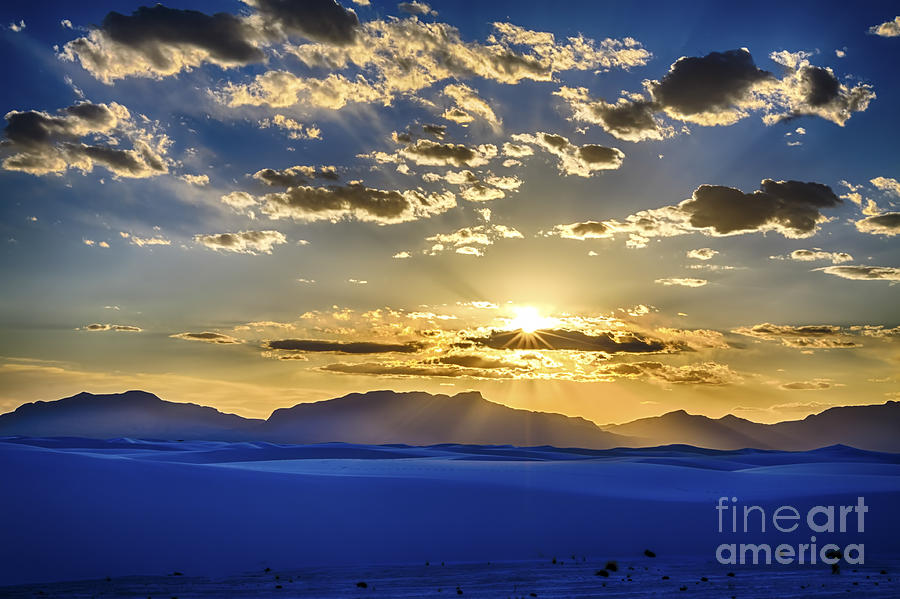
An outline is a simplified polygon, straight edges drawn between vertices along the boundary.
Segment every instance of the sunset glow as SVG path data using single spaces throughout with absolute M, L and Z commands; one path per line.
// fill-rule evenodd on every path
M 781 3 L 738 8 L 708 3 L 625 5 L 576 1 L 569 10 L 526 9 L 521 3 L 219 2 L 197 0 L 185 5 L 6 3 L 1 10 L 7 76 L 0 167 L 4 291 L 0 311 L 0 411 L 29 401 L 136 388 L 249 416 L 265 417 L 275 408 L 367 390 L 479 391 L 508 405 L 618 422 L 683 408 L 714 417 L 733 412 L 764 423 L 804 416 L 833 406 L 897 398 L 900 180 L 896 147 L 900 85 L 889 60 L 899 49 L 890 4 L 873 2 L 852 11 L 816 3 L 817 27 L 806 27 L 808 8 Z

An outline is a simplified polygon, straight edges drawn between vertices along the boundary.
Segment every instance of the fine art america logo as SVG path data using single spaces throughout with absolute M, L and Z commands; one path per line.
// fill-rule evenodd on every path
M 738 506 L 737 497 L 720 497 L 715 508 L 718 514 L 718 533 L 767 534 L 778 533 L 798 535 L 809 530 L 809 541 L 795 545 L 784 543 L 773 545 L 766 543 L 721 543 L 716 550 L 716 560 L 722 564 L 769 564 L 776 563 L 786 565 L 795 564 L 837 564 L 842 558 L 848 564 L 865 564 L 864 544 L 851 543 L 842 547 L 817 536 L 838 533 L 863 533 L 865 529 L 865 514 L 869 511 L 863 497 L 858 497 L 856 505 L 817 505 L 804 512 L 791 505 L 783 505 L 768 511 L 759 505 Z M 773 528 L 766 527 L 769 522 Z

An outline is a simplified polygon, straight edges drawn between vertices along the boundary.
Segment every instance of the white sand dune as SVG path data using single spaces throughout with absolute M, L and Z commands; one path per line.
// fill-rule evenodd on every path
M 836 447 L 800 453 L 748 450 L 723 452 L 680 446 L 650 449 L 582 450 L 445 445 L 421 447 L 333 444 L 290 446 L 256 443 L 0 438 L 0 476 L 5 483 L 0 499 L 0 585 L 183 572 L 191 576 L 223 576 L 270 567 L 279 570 L 350 565 L 528 560 L 574 555 L 589 559 L 638 559 L 647 547 L 664 559 L 706 563 L 714 560 L 715 547 L 724 542 L 808 543 L 809 533 L 737 536 L 717 533 L 716 500 L 723 495 L 772 509 L 779 505 L 855 504 L 860 495 L 869 507 L 864 534 L 836 534 L 837 542 L 865 543 L 867 564 L 899 559 L 900 456 Z M 723 574 L 727 567 L 712 563 L 710 574 Z

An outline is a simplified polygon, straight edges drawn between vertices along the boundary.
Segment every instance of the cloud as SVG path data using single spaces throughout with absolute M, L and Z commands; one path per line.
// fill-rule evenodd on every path
M 674 349 L 673 345 L 634 333 L 612 332 L 603 332 L 596 334 L 587 334 L 577 330 L 559 329 L 541 329 L 527 335 L 518 330 L 508 331 L 492 330 L 486 337 L 468 336 L 467 340 L 481 346 L 497 350 L 519 350 L 523 349 L 542 350 L 567 350 L 587 352 L 602 352 L 608 354 L 631 353 L 658 353 Z
M 152 7 L 140 7 L 130 15 L 113 12 L 108 13 L 99 26 L 90 30 L 88 35 L 68 42 L 60 54 L 63 59 L 78 62 L 96 78 L 108 84 L 129 76 L 161 78 L 208 63 L 227 68 L 262 62 L 265 58 L 261 45 L 297 35 L 329 44 L 348 44 L 354 42 L 359 23 L 355 13 L 331 0 L 310 0 L 300 3 L 283 0 L 245 0 L 257 13 L 248 18 L 222 12 L 209 15 L 197 11 L 168 8 L 159 4 Z
M 657 279 L 653 282 L 667 286 L 701 287 L 708 284 L 708 281 L 704 279 L 692 278 L 660 278 L 662 279 Z
M 5 138 L 0 144 L 0 149 L 6 156 L 2 162 L 3 169 L 24 172 L 35 175 L 61 174 L 70 168 L 78 169 L 84 173 L 91 172 L 96 164 L 103 167 L 117 177 L 132 178 L 144 178 L 166 173 L 169 168 L 165 156 L 170 142 L 166 136 L 153 134 L 147 130 L 135 125 L 127 108 L 117 103 L 103 104 L 83 102 L 58 110 L 55 115 L 39 111 L 11 111 L 6 114 Z M 115 136 L 121 136 L 131 141 L 132 149 L 113 147 Z M 99 140 L 107 141 L 107 145 L 100 145 Z
M 194 241 L 210 249 L 254 255 L 258 253 L 272 254 L 273 246 L 286 243 L 286 236 L 278 231 L 270 230 L 262 231 L 244 231 L 236 233 L 206 234 L 196 235 Z
M 471 147 L 462 144 L 442 143 L 426 139 L 421 139 L 403 147 L 394 153 L 376 152 L 360 155 L 360 157 L 373 159 L 380 163 L 402 163 L 405 159 L 419 165 L 432 166 L 476 167 L 485 165 L 492 159 L 497 156 L 497 147 L 491 144 L 487 144 Z
M 770 72 L 759 68 L 746 48 L 713 53 L 700 57 L 680 57 L 661 79 L 644 81 L 645 94 L 623 92 L 623 97 L 612 103 L 590 97 L 586 89 L 563 87 L 555 94 L 564 99 L 572 110 L 574 119 L 598 125 L 614 136 L 627 141 L 659 140 L 675 135 L 675 129 L 663 121 L 662 114 L 672 120 L 704 126 L 729 126 L 748 116 L 752 112 L 763 112 L 763 123 L 770 124 L 800 115 L 814 115 L 843 126 L 853 113 L 866 110 L 875 95 L 870 86 L 859 84 L 851 88 L 841 82 L 831 69 L 810 65 L 807 52 L 774 52 L 769 57 L 783 68 L 784 74 L 780 79 Z
M 238 211 L 257 205 L 257 199 L 250 193 L 242 191 L 234 191 L 224 195 L 220 199 L 222 203 Z
M 788 347 L 807 349 L 855 348 L 862 346 L 838 325 L 776 325 L 769 322 L 748 327 L 739 327 L 732 330 L 733 333 L 769 341 L 778 341 Z
M 854 112 L 866 111 L 871 100 L 877 97 L 868 84 L 858 84 L 851 88 L 843 84 L 830 68 L 811 65 L 808 60 L 812 53 L 780 51 L 771 53 L 770 58 L 781 65 L 786 72 L 783 78 L 770 88 L 760 97 L 767 113 L 763 117 L 764 123 L 769 124 L 802 115 L 818 116 L 842 127 Z
M 304 125 L 297 121 L 281 114 L 277 114 L 270 119 L 263 119 L 259 124 L 261 128 L 275 127 L 287 131 L 289 139 L 298 140 L 322 139 L 321 134 L 321 130 L 315 125 Z
M 702 185 L 693 192 L 692 197 L 676 205 L 641 211 L 625 218 L 625 222 L 611 220 L 602 222 L 610 236 L 628 234 L 628 247 L 644 247 L 650 237 L 670 237 L 698 232 L 712 236 L 725 236 L 758 232 L 775 231 L 789 238 L 805 238 L 815 234 L 819 223 L 827 220 L 820 210 L 837 206 L 842 202 L 827 185 L 812 182 L 766 180 L 760 184 L 760 190 L 748 194 L 734 188 L 714 185 Z
M 892 21 L 887 21 L 878 25 L 869 28 L 868 33 L 887 38 L 900 36 L 900 16 L 896 16 Z
M 488 369 L 497 369 L 501 368 L 514 369 L 522 368 L 521 364 L 516 363 L 500 359 L 474 354 L 456 354 L 433 359 L 435 363 L 459 366 L 467 368 Z
M 332 341 L 308 339 L 283 339 L 281 340 L 273 340 L 266 343 L 266 347 L 271 350 L 297 352 L 316 352 L 350 354 L 406 353 L 414 353 L 419 351 L 423 348 L 422 344 L 417 342 L 397 343 L 386 343 L 362 341 Z
M 431 16 L 436 16 L 439 14 L 435 11 L 426 3 L 414 0 L 409 2 L 402 2 L 397 5 L 398 9 L 410 15 Z
M 494 33 L 487 44 L 464 41 L 456 28 L 444 23 L 427 23 L 414 19 L 378 20 L 362 23 L 354 43 L 340 47 L 323 44 L 308 44 L 286 47 L 307 67 L 332 71 L 323 78 L 303 76 L 287 71 L 269 71 L 259 75 L 250 84 L 229 84 L 222 90 L 221 99 L 231 105 L 266 105 L 274 107 L 290 106 L 301 103 L 306 106 L 339 109 L 351 102 L 392 104 L 396 96 L 414 93 L 447 79 L 459 81 L 480 78 L 513 85 L 523 80 L 552 81 L 556 72 L 570 70 L 602 71 L 644 65 L 651 55 L 633 39 L 596 41 L 580 36 L 569 38 L 566 44 L 557 42 L 552 34 L 527 30 L 508 23 L 493 23 Z
M 107 331 L 124 332 L 142 332 L 142 328 L 133 325 L 107 324 L 94 323 L 84 326 L 82 330 L 93 332 L 103 332 Z
M 166 246 L 171 245 L 171 241 L 165 238 L 159 236 L 149 237 L 141 237 L 125 232 L 120 232 L 119 234 L 123 239 L 128 239 L 130 243 L 139 247 L 152 246 Z
M 568 224 L 555 225 L 551 230 L 540 232 L 544 236 L 549 237 L 553 236 L 568 239 L 583 240 L 590 239 L 613 238 L 613 233 L 612 229 L 602 222 L 594 221 L 587 221 Z
M 459 254 L 477 256 L 483 256 L 485 247 L 492 245 L 500 239 L 523 239 L 524 237 L 518 230 L 504 225 L 488 224 L 462 228 L 449 233 L 440 233 L 426 238 L 426 241 L 433 243 L 426 253 L 430 255 L 436 255 L 446 251 L 453 251 Z
M 447 127 L 446 125 L 430 124 L 423 124 L 422 128 L 424 132 L 437 138 L 442 140 L 446 133 Z
M 419 189 L 402 191 L 374 189 L 357 183 L 351 183 L 346 185 L 322 187 L 298 186 L 288 188 L 285 192 L 267 194 L 260 199 L 262 213 L 273 219 L 288 218 L 301 221 L 327 220 L 336 222 L 342 219 L 353 218 L 362 221 L 388 224 L 411 221 L 443 213 L 456 205 L 455 195 L 447 190 L 441 193 L 430 193 Z
M 896 179 L 884 177 L 877 177 L 870 180 L 870 183 L 879 190 L 889 193 L 897 197 L 900 197 L 900 183 Z
M 373 363 L 369 362 L 352 364 L 344 363 L 331 364 L 321 367 L 322 371 L 344 374 L 382 376 L 402 378 L 413 377 L 413 378 L 440 377 L 454 378 L 465 377 L 479 379 L 501 379 L 514 378 L 514 374 L 505 369 L 489 369 L 469 368 L 447 365 L 425 365 L 418 363 Z
M 857 332 L 861 335 L 876 338 L 889 339 L 900 338 L 900 326 L 892 328 L 886 328 L 882 325 L 855 325 L 850 327 L 851 330 Z
M 488 174 L 483 181 L 469 169 L 458 171 L 449 170 L 442 175 L 435 173 L 424 173 L 423 180 L 433 182 L 442 180 L 454 185 L 460 185 L 460 194 L 463 199 L 474 202 L 484 202 L 504 198 L 507 191 L 517 190 L 523 183 L 522 179 L 515 176 L 500 176 Z
M 624 159 L 624 153 L 618 149 L 592 144 L 580 146 L 573 144 L 566 138 L 558 135 L 541 132 L 534 134 L 517 134 L 512 136 L 513 141 L 520 143 L 532 144 L 558 157 L 558 167 L 561 172 L 567 175 L 575 175 L 583 177 L 590 177 L 597 171 L 619 169 Z
M 889 212 L 886 213 L 868 217 L 855 222 L 856 228 L 861 232 L 876 235 L 894 236 L 900 233 L 900 212 Z
M 24 20 L 20 20 L 18 23 L 14 22 L 9 24 L 8 29 L 13 32 L 16 33 L 23 31 L 27 26 Z
M 530 145 L 505 142 L 502 148 L 504 155 L 519 158 L 534 155 L 534 150 Z
M 313 179 L 319 179 L 335 181 L 340 178 L 335 166 L 321 166 L 317 167 L 301 165 L 297 165 L 279 170 L 268 168 L 260 170 L 252 175 L 254 179 L 269 186 L 280 187 L 290 187 L 306 183 Z
M 598 125 L 615 137 L 622 140 L 636 142 L 650 139 L 659 140 L 670 137 L 675 133 L 673 128 L 665 125 L 653 114 L 659 109 L 654 103 L 643 99 L 637 100 L 621 98 L 613 105 L 600 99 L 591 99 L 586 88 L 575 88 L 563 87 L 554 94 L 563 98 L 573 111 L 573 119 Z
M 263 61 L 265 55 L 257 46 L 256 33 L 246 21 L 232 14 L 222 13 L 207 15 L 198 11 L 173 9 L 158 4 L 152 7 L 140 7 L 130 15 L 113 12 L 108 13 L 99 26 L 91 30 L 87 36 L 66 43 L 60 55 L 66 60 L 77 61 L 96 78 L 108 84 L 118 79 L 130 76 L 162 78 L 209 62 L 225 68 Z
M 743 378 L 726 365 L 713 362 L 709 362 L 679 366 L 673 366 L 653 361 L 636 362 L 602 365 L 594 374 L 598 376 L 629 379 L 646 378 L 666 383 L 679 384 L 708 385 L 724 385 L 738 383 Z
M 209 185 L 209 177 L 206 175 L 185 174 L 179 177 L 182 180 L 191 185 L 203 187 Z
M 276 40 L 298 36 L 320 42 L 341 46 L 353 43 L 357 37 L 359 21 L 355 12 L 342 6 L 334 0 L 305 0 L 298 2 L 287 0 L 242 0 L 247 4 L 256 8 L 263 21 L 263 28 L 271 39 Z
M 812 381 L 802 381 L 786 383 L 780 385 L 780 388 L 784 390 L 823 390 L 831 388 L 833 385 L 829 382 L 821 380 L 814 380 Z
M 470 87 L 463 84 L 452 84 L 446 86 L 443 91 L 444 95 L 454 99 L 454 109 L 462 112 L 463 115 L 474 115 L 483 119 L 487 122 L 495 129 L 499 129 L 501 123 L 491 107 L 486 101 L 479 97 L 476 91 Z M 459 123 L 466 122 L 464 116 L 458 115 L 454 118 L 452 116 L 446 117 Z M 467 120 L 472 120 L 471 117 Z
M 173 338 L 192 341 L 197 341 L 218 344 L 236 344 L 241 343 L 241 341 L 228 335 L 212 332 L 202 332 L 198 333 L 188 332 L 181 333 L 170 335 L 170 338 Z
M 691 259 L 706 261 L 711 259 L 720 252 L 709 248 L 690 249 L 686 254 L 686 256 Z
M 849 254 L 845 252 L 829 252 L 816 249 L 800 249 L 792 251 L 788 256 L 775 255 L 770 257 L 770 259 L 781 260 L 789 259 L 795 261 L 813 261 L 828 260 L 835 264 L 852 261 L 853 257 Z
M 730 50 L 725 52 L 713 52 L 703 57 L 682 57 L 672 64 L 668 72 L 661 80 L 648 82 L 647 88 L 655 103 L 670 116 L 679 120 L 705 125 L 728 125 L 743 117 L 745 109 L 752 103 L 751 92 L 759 84 L 773 78 L 772 74 L 757 67 L 747 50 Z
M 877 280 L 900 281 L 900 268 L 862 265 L 855 265 L 851 266 L 832 266 L 816 269 L 817 270 L 846 279 L 857 280 Z

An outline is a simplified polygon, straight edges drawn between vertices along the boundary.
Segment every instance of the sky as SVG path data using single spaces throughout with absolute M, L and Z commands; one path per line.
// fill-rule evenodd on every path
M 30 401 L 137 388 L 247 416 L 265 417 L 275 408 L 378 388 L 452 394 L 473 389 L 496 403 L 616 423 L 680 409 L 716 417 L 729 413 L 762 422 L 796 419 L 838 405 L 879 403 L 900 398 L 900 152 L 900 85 L 896 73 L 900 26 L 894 3 L 571 2 L 548 9 L 547 3 L 507 2 L 191 1 L 146 6 L 124 1 L 73 3 L 34 1 L 0 5 L 4 123 L 0 147 L 0 270 L 0 412 Z

